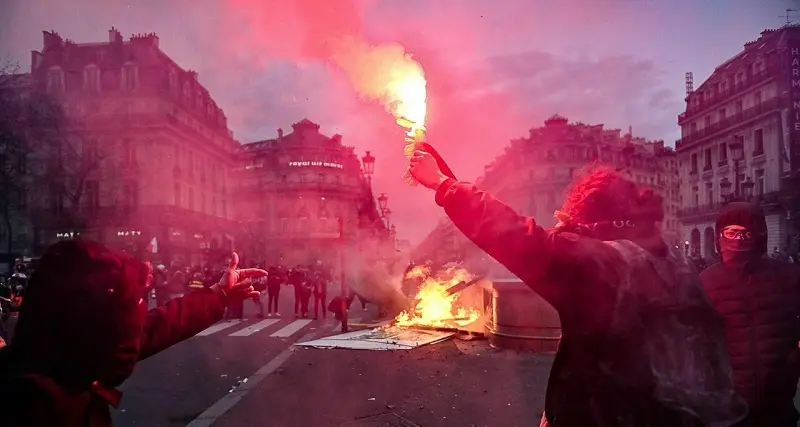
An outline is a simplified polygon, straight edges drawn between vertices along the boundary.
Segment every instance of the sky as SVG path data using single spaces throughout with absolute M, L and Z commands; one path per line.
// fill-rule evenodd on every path
M 380 102 L 361 95 L 331 54 L 332 44 L 343 37 L 354 37 L 372 46 L 396 43 L 423 66 L 428 88 L 428 141 L 435 146 L 461 180 L 474 180 L 512 138 L 520 137 L 555 113 L 576 121 L 626 129 L 631 126 L 635 135 L 665 140 L 669 146 L 681 135 L 675 117 L 684 109 L 684 73 L 692 71 L 696 87 L 720 64 L 740 51 L 744 43 L 756 39 L 762 30 L 782 26 L 786 8 L 800 9 L 800 0 L 439 0 L 137 0 L 0 0 L 0 60 L 18 62 L 25 71 L 30 68 L 30 51 L 42 49 L 42 30 L 53 30 L 77 43 L 106 41 L 111 25 L 119 29 L 127 39 L 132 33 L 157 33 L 161 48 L 183 68 L 198 71 L 200 81 L 225 111 L 235 136 L 242 143 L 277 137 L 277 128 L 287 128 L 304 117 L 320 124 L 323 134 L 343 134 L 343 143 L 355 146 L 360 154 L 369 149 L 377 158 L 373 186 L 376 193 L 387 192 L 399 237 L 420 242 L 441 216 L 432 194 L 421 188 L 410 188 L 401 181 L 405 163 L 402 153 L 402 132 Z

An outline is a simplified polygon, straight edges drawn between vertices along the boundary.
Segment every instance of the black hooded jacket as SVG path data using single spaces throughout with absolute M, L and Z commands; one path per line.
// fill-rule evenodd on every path
M 40 267 L 31 278 L 25 303 L 21 310 L 14 337 L 9 346 L 0 351 L 0 410 L 3 426 L 24 427 L 42 426 L 95 427 L 111 425 L 108 405 L 117 407 L 122 394 L 115 388 L 130 376 L 137 362 L 192 336 L 221 319 L 226 301 L 212 290 L 204 290 L 183 298 L 175 299 L 154 310 L 146 311 L 146 304 L 141 302 L 146 293 L 145 284 L 150 271 L 147 265 L 126 255 L 112 251 L 99 244 L 86 241 L 64 241 L 51 246 L 42 258 Z
M 798 381 L 798 371 L 795 359 L 800 338 L 800 269 L 796 265 L 766 257 L 767 249 L 767 225 L 763 210 L 757 205 L 739 202 L 726 205 L 720 213 L 716 223 L 717 246 L 721 230 L 728 225 L 739 225 L 749 229 L 756 239 L 753 251 L 736 253 L 737 257 L 716 264 L 703 271 L 700 277 L 705 291 L 726 323 L 726 338 L 732 364 L 734 385 L 738 393 L 744 397 L 750 407 L 750 418 L 744 425 L 796 426 L 798 416 L 793 403 Z

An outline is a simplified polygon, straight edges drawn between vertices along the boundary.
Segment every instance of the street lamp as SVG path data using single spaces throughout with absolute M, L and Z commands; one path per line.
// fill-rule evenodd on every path
M 371 184 L 371 177 L 374 172 L 375 157 L 370 154 L 370 151 L 367 150 L 365 156 L 362 157 L 362 162 L 364 173 L 369 183 Z
M 732 183 L 727 179 L 729 178 L 725 177 L 720 181 L 720 191 L 721 201 L 723 204 L 731 201 L 733 195 L 731 192 L 732 187 Z
M 740 195 L 739 186 L 739 162 L 744 159 L 744 151 L 743 136 L 735 136 L 734 142 L 729 144 L 729 148 L 731 152 L 734 165 L 734 196 L 737 197 Z
M 380 193 L 380 194 L 377 198 L 379 205 L 380 212 L 384 212 L 387 208 L 388 200 L 388 196 L 384 193 Z
M 749 176 L 744 183 L 741 184 L 742 188 L 742 196 L 746 201 L 750 201 L 753 195 L 753 192 L 755 184 Z
M 387 208 L 382 210 L 382 216 L 385 220 L 387 229 L 391 224 L 390 223 L 390 219 L 392 212 L 389 208 Z

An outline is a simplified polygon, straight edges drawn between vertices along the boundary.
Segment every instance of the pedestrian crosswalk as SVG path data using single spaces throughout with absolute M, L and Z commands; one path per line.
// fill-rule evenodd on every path
M 198 333 L 195 337 L 202 337 L 226 335 L 230 337 L 246 337 L 263 334 L 271 338 L 288 338 L 309 327 L 318 327 L 322 325 L 333 325 L 335 321 L 331 319 L 316 321 L 310 319 L 278 318 L 269 318 L 261 320 L 239 319 L 223 320 Z M 351 318 L 348 323 L 357 323 L 361 322 L 361 318 Z

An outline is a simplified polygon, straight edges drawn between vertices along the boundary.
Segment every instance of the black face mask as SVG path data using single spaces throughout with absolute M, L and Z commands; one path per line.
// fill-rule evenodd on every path
M 727 252 L 752 252 L 755 248 L 754 240 L 731 239 L 720 237 L 720 246 L 722 251 Z

